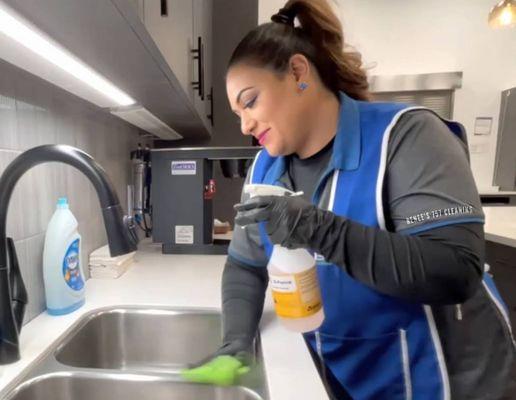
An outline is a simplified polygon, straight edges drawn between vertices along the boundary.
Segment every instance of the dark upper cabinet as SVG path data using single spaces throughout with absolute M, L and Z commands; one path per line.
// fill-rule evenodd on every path
M 4 0 L 7 5 L 81 60 L 129 95 L 142 107 L 186 139 L 208 139 L 211 134 L 211 125 L 208 118 L 210 106 L 208 96 L 210 89 L 211 63 L 210 48 L 211 0 L 47 0 L 43 1 L 25 0 Z M 204 63 L 200 68 L 196 63 L 196 50 L 199 36 L 203 39 Z M 199 70 L 204 80 L 204 98 L 198 94 Z M 161 14 L 165 10 L 169 16 Z
M 201 119 L 204 126 L 211 134 L 212 124 L 210 119 L 211 109 L 212 46 L 212 6 L 213 0 L 133 0 L 134 6 L 138 9 L 139 15 L 151 37 L 176 76 L 185 93 Z

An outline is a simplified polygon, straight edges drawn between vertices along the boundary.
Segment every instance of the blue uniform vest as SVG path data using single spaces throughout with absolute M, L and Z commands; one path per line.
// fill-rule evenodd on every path
M 448 376 L 438 334 L 430 306 L 412 303 L 382 294 L 351 278 L 340 267 L 321 261 L 316 264 L 323 298 L 325 321 L 318 331 L 305 334 L 307 341 L 354 400 L 371 399 L 395 400 L 400 399 L 437 400 L 450 398 Z M 352 99 L 341 93 L 340 119 L 329 168 L 321 178 L 312 200 L 317 205 L 323 187 L 328 179 L 332 180 L 332 196 L 328 208 L 336 214 L 366 225 L 385 229 L 381 195 L 385 168 L 387 145 L 390 129 L 404 112 L 415 108 L 401 104 L 360 102 Z M 287 160 L 283 157 L 272 157 L 264 149 L 257 155 L 251 171 L 251 183 L 260 183 L 280 185 L 279 179 L 285 171 Z M 272 245 L 262 224 L 260 228 L 262 241 L 270 258 Z M 444 121 L 457 136 L 465 135 L 459 124 Z M 464 217 L 449 223 L 460 223 L 469 221 Z

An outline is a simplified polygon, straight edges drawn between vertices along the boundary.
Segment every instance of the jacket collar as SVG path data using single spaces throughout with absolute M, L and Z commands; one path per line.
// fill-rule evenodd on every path
M 359 111 L 357 101 L 349 97 L 343 92 L 339 92 L 340 109 L 339 110 L 339 118 L 336 135 L 334 141 L 331 158 L 329 164 L 329 170 L 338 169 L 346 171 L 356 170 L 359 166 L 361 153 L 361 142 L 360 119 Z M 266 174 L 264 183 L 273 184 L 279 180 L 286 170 L 286 156 L 279 156 Z
M 349 171 L 357 169 L 360 163 L 361 147 L 360 116 L 357 102 L 341 91 L 339 95 L 340 104 L 339 119 L 336 136 L 334 141 L 332 157 L 330 163 L 333 169 L 339 169 Z

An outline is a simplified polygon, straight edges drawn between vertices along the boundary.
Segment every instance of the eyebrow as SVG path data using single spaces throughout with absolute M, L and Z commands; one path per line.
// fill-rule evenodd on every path
M 236 101 L 237 105 L 240 101 L 241 95 L 246 91 L 253 88 L 254 87 L 249 87 L 242 89 L 237 96 Z

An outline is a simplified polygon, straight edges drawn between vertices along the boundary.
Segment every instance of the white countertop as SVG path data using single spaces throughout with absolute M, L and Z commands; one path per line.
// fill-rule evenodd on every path
M 512 247 L 516 247 L 516 207 L 508 207 L 502 206 L 498 207 L 482 207 L 485 215 L 485 223 L 484 228 L 486 241 L 487 240 L 500 243 Z
M 54 343 L 82 316 L 91 310 L 107 306 L 128 305 L 145 305 L 179 307 L 221 308 L 220 285 L 225 256 L 181 255 L 161 255 L 161 246 L 148 244 L 141 246 L 130 269 L 118 279 L 89 279 L 86 283 L 86 304 L 80 309 L 66 316 L 53 317 L 44 312 L 22 328 L 20 339 L 21 360 L 13 364 L 0 367 L 0 391 L 38 358 L 48 347 Z M 326 399 L 327 395 L 301 335 L 284 329 L 275 317 L 269 292 L 260 328 L 264 363 L 270 400 L 307 399 Z
M 479 194 L 482 195 L 492 195 L 509 196 L 516 195 L 516 191 L 501 191 L 494 189 L 485 189 L 483 190 L 479 190 Z

